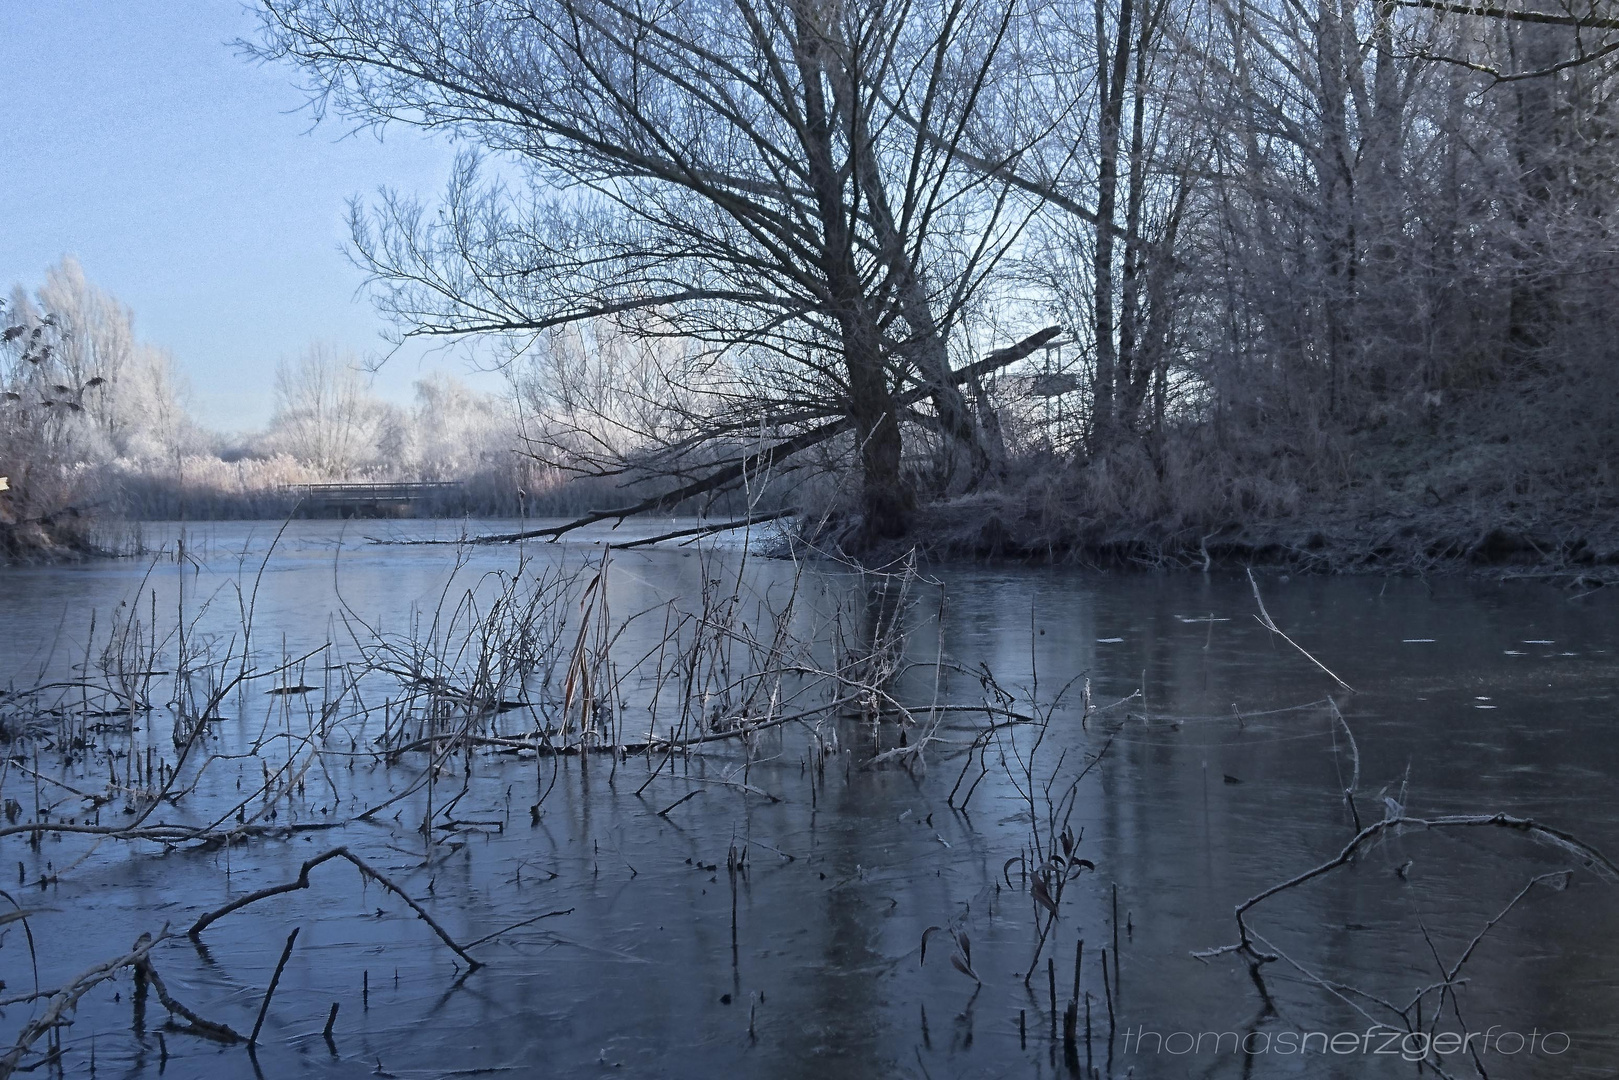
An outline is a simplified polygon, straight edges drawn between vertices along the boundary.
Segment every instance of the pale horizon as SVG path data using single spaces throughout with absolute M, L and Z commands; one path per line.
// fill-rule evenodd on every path
M 0 12 L 0 37 L 9 43 L 6 71 L 0 77 L 0 119 L 12 151 L 0 175 L 0 291 L 38 288 L 48 267 L 67 255 L 78 259 L 88 279 L 134 310 L 137 337 L 173 352 L 191 387 L 190 410 L 201 426 L 226 434 L 255 432 L 271 418 L 275 365 L 316 341 L 376 359 L 388 355 L 387 326 L 364 291 L 364 277 L 347 256 L 346 203 L 387 186 L 433 199 L 441 189 L 456 150 L 446 141 L 398 127 L 379 135 L 333 120 L 315 124 L 291 68 L 263 65 L 241 55 L 232 42 L 252 36 L 258 24 L 251 10 L 233 2 L 180 6 L 97 1 L 88 4 L 9 6 Z M 371 381 L 376 395 L 397 405 L 411 402 L 415 379 L 444 370 L 484 391 L 499 389 L 499 378 L 474 370 L 456 349 L 410 343 L 397 351 Z

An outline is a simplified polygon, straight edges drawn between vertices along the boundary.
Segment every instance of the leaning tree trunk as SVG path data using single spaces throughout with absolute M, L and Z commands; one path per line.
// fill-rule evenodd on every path
M 846 416 L 855 438 L 855 450 L 860 464 L 862 524 L 856 539 L 857 547 L 903 535 L 909 526 L 914 497 L 902 480 L 902 442 L 898 408 L 885 365 L 882 336 L 856 256 L 855 217 L 849 204 L 848 172 L 840 168 L 836 118 L 823 81 L 840 61 L 828 51 L 826 34 L 815 26 L 807 9 L 797 13 L 795 59 L 802 79 L 804 119 L 800 137 L 806 157 L 807 177 L 822 230 L 821 271 L 826 282 L 826 309 L 837 325 L 847 380 Z
M 894 213 L 877 152 L 877 141 L 861 89 L 847 65 L 828 65 L 835 102 L 849 133 L 853 183 L 863 201 L 881 259 L 887 266 L 902 312 L 914 342 L 911 355 L 921 383 L 928 391 L 935 410 L 940 437 L 942 487 L 973 489 L 993 468 L 991 448 L 961 390 L 952 379 L 945 334 L 936 318 L 926 285 L 911 256 Z M 957 481 L 956 459 L 965 454 L 966 474 Z M 849 50 L 840 35 L 840 48 Z

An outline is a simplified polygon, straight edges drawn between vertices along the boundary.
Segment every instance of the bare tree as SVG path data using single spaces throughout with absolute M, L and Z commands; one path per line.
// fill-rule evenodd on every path
M 64 334 L 56 359 L 63 380 L 55 396 L 81 406 L 98 431 L 116 451 L 130 419 L 117 410 L 117 385 L 129 366 L 136 347 L 131 309 L 89 281 L 77 260 L 68 255 L 49 269 L 37 296 L 41 309 L 55 313 Z
M 49 371 L 49 380 L 39 384 L 46 407 L 82 418 L 86 423 L 72 426 L 80 443 L 74 453 L 83 461 L 102 461 L 113 458 L 173 458 L 187 447 L 192 435 L 185 407 L 186 387 L 171 354 L 136 339 L 132 309 L 89 280 L 77 260 L 68 255 L 46 271 L 45 280 L 32 299 L 18 292 L 14 309 L 24 324 L 37 325 L 44 311 L 51 313 L 60 338 L 40 372 Z
M 1188 74 L 1185 56 L 1173 47 L 1172 31 L 1181 30 L 1187 11 L 1164 0 L 1093 0 L 1058 7 L 1056 40 L 1088 60 L 1066 94 L 1055 99 L 1065 113 L 1054 118 L 1043 152 L 1045 173 L 1060 187 L 1058 160 L 1067 161 L 1073 198 L 1046 200 L 1043 217 L 1051 223 L 1047 241 L 1039 249 L 1040 265 L 1055 271 L 1044 279 L 1052 294 L 1061 299 L 1091 356 L 1089 445 L 1093 453 L 1161 424 L 1177 330 L 1173 312 L 1180 304 L 1181 231 L 1208 138 L 1185 120 L 1170 89 Z M 1088 197 L 1094 216 L 1082 212 Z
M 62 358 L 67 341 L 56 313 L 38 309 L 20 288 L 14 290 L 9 304 L 0 300 L 0 479 L 0 557 L 9 557 L 25 550 L 56 546 L 58 528 L 66 517 L 77 517 L 82 474 L 72 466 L 82 459 L 86 447 L 93 444 L 92 424 L 78 402 L 63 403 L 57 387 L 66 376 Z
M 189 411 L 190 386 L 172 351 L 143 343 L 136 346 L 116 388 L 114 404 L 123 421 L 122 453 L 136 460 L 160 462 L 177 469 L 184 457 L 198 449 L 202 439 Z
M 385 407 L 367 390 L 357 357 L 327 344 L 317 343 L 306 347 L 296 359 L 285 359 L 278 365 L 275 383 L 276 406 L 268 438 L 270 445 L 334 478 L 343 478 L 376 460 L 389 418 Z
M 1470 52 L 1480 68 L 1492 58 L 1541 71 L 1578 52 L 1568 30 L 1496 20 L 1494 41 L 1474 41 L 1453 19 L 1385 4 L 1244 4 L 1241 20 L 1222 2 L 1223 33 L 1203 45 L 1225 84 L 1211 106 L 1244 121 L 1226 130 L 1220 143 L 1221 186 L 1229 264 L 1237 268 L 1242 309 L 1265 316 L 1269 352 L 1293 351 L 1290 374 L 1303 379 L 1302 396 L 1357 424 L 1405 395 L 1484 378 L 1501 378 L 1540 362 L 1558 324 L 1571 315 L 1558 301 L 1556 281 L 1603 249 L 1601 181 L 1583 192 L 1576 177 L 1605 173 L 1610 157 L 1599 148 L 1612 90 L 1598 72 L 1502 83 L 1493 75 L 1437 62 L 1435 56 Z
M 1008 184 L 981 170 L 962 168 L 955 149 L 983 98 L 1017 5 L 966 0 L 926 9 L 894 0 L 836 4 L 805 0 L 647 5 L 636 0 L 489 0 L 479 4 L 266 0 L 261 54 L 299 63 L 318 101 L 365 123 L 403 122 L 445 128 L 516 163 L 527 187 L 483 180 L 471 159 L 463 163 L 438 215 L 393 196 L 354 220 L 357 251 L 376 277 L 383 306 L 413 335 L 532 334 L 587 320 L 612 317 L 626 334 L 688 338 L 728 357 L 760 394 L 710 396 L 715 412 L 691 419 L 717 438 L 752 432 L 765 461 L 778 461 L 830 420 L 846 424 L 859 465 L 864 537 L 894 536 L 906 528 L 914 493 L 903 472 L 902 421 L 914 416 L 940 435 L 947 485 L 981 479 L 990 455 L 949 356 L 963 313 L 1018 235 L 1022 219 L 1007 213 Z M 734 457 L 703 491 L 741 481 Z M 922 118 L 921 127 L 894 122 L 900 114 Z

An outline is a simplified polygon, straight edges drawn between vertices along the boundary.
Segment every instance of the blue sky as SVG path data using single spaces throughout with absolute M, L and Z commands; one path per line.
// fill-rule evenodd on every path
M 134 309 L 138 337 L 173 349 L 193 386 L 193 410 L 204 424 L 222 430 L 249 430 L 268 419 L 275 362 L 316 338 L 380 356 L 384 324 L 360 290 L 364 279 L 345 257 L 345 201 L 385 185 L 430 196 L 441 190 L 455 151 L 406 128 L 354 133 L 339 118 L 314 126 L 290 67 L 260 65 L 241 57 L 230 43 L 255 32 L 252 10 L 233 0 L 0 0 L 0 140 L 0 289 L 38 285 L 47 266 L 68 252 L 79 257 L 88 277 Z M 392 401 L 408 401 L 412 381 L 435 367 L 469 377 L 460 357 L 410 348 L 393 357 L 376 378 L 377 391 Z M 468 382 L 493 390 L 495 377 L 475 374 Z

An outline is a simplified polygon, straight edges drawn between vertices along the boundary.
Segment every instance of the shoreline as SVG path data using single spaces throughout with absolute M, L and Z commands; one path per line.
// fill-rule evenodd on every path
M 855 556 L 824 540 L 841 522 L 831 518 L 815 537 L 799 533 L 766 554 L 787 558 L 808 539 L 811 556 L 880 567 L 913 555 L 927 563 L 1047 564 L 1106 571 L 1204 572 L 1215 569 L 1268 568 L 1315 575 L 1467 576 L 1504 580 L 1536 580 L 1590 589 L 1619 584 L 1619 513 L 1610 518 L 1501 509 L 1406 508 L 1374 514 L 1355 513 L 1352 508 L 1198 527 L 1154 522 L 1126 525 L 1036 511 L 1008 492 L 995 491 L 921 506 L 910 533 Z M 0 545 L 0 568 L 75 564 L 147 553 L 105 549 L 96 544 L 92 534 L 139 525 L 141 520 L 96 521 L 81 530 L 52 529 L 41 545 Z M 448 517 L 395 520 L 455 520 Z
M 867 562 L 882 564 L 914 549 L 927 562 L 992 562 L 1070 564 L 1104 570 L 1187 571 L 1263 567 L 1320 575 L 1384 574 L 1402 576 L 1456 575 L 1507 580 L 1539 580 L 1590 589 L 1619 584 L 1619 517 L 1580 516 L 1503 508 L 1405 508 L 1366 515 L 1347 509 L 1199 526 L 1147 523 L 1124 525 L 1032 512 L 1004 496 L 973 496 L 921 508 L 913 532 L 866 555 Z

